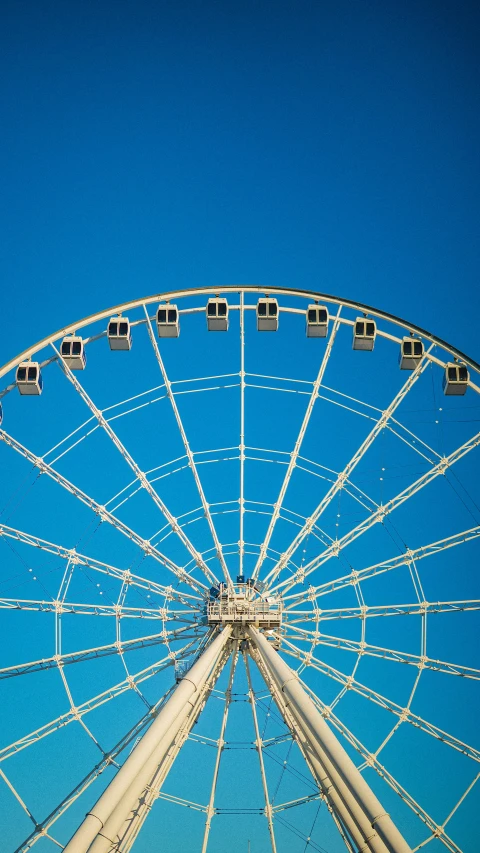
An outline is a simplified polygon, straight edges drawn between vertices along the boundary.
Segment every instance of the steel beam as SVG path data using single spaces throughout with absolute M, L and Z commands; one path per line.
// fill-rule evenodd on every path
M 153 752 L 158 764 L 162 757 L 160 743 L 164 746 L 164 755 L 184 720 L 186 715 L 196 700 L 196 695 L 222 653 L 231 633 L 231 626 L 227 626 L 210 644 L 181 681 L 147 732 L 122 766 L 112 781 L 89 812 L 65 848 L 65 853 L 85 853 L 103 827 L 138 775 L 142 773 L 147 764 L 150 774 L 140 791 L 140 794 L 153 776 L 154 766 L 150 764 Z
M 317 756 L 320 762 L 326 758 L 334 771 L 333 776 L 337 774 L 384 843 L 389 853 L 411 853 L 411 849 L 357 768 L 331 730 L 300 683 L 297 676 L 274 650 L 264 635 L 250 625 L 248 631 L 251 641 L 259 653 L 265 666 L 286 698 L 288 706 L 292 708 L 294 715 L 301 723 L 308 740 L 311 751 Z

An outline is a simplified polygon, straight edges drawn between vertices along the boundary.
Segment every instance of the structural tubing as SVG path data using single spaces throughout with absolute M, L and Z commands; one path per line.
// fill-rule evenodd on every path
M 264 660 L 260 658 L 259 668 L 275 700 L 280 711 L 291 731 L 319 787 L 325 795 L 335 813 L 351 837 L 359 853 L 369 850 L 373 853 L 387 853 L 387 848 L 352 794 L 326 756 L 317 739 L 312 750 L 310 733 L 304 730 L 304 723 L 295 713 L 292 705 L 266 670 Z M 254 660 L 260 654 L 256 651 Z
M 231 626 L 227 626 L 210 644 L 180 682 L 152 724 L 93 807 L 87 814 L 84 820 L 64 849 L 65 853 L 86 853 L 92 842 L 104 825 L 109 816 L 122 798 L 139 772 L 148 760 L 168 730 L 172 728 L 185 706 L 196 692 L 205 675 L 209 673 L 215 664 L 231 634 Z
M 89 849 L 89 853 L 106 853 L 111 850 L 122 851 L 125 825 L 130 815 L 136 808 L 146 789 L 156 776 L 157 772 L 173 745 L 176 737 L 185 725 L 190 729 L 199 713 L 201 701 L 204 697 L 211 670 L 211 667 L 198 679 L 196 691 L 185 704 L 178 714 L 174 722 L 165 733 L 156 747 L 131 783 L 127 790 L 109 816 L 104 825 L 95 838 Z M 185 677 L 189 678 L 189 672 Z
M 314 738 L 308 738 L 313 752 L 317 739 L 321 748 L 350 791 L 384 843 L 390 853 L 412 853 L 411 849 L 361 774 L 300 684 L 297 676 L 276 652 L 263 634 L 254 627 L 248 626 L 249 637 L 260 654 L 266 668 L 272 675 L 291 706 L 295 716 L 301 720 L 306 734 L 311 733 Z M 321 754 L 318 757 L 321 764 Z

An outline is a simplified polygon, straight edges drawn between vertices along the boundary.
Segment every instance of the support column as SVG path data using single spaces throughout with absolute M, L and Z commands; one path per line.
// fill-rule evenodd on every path
M 411 853 L 411 849 L 379 801 L 354 763 L 350 758 L 300 684 L 298 678 L 272 647 L 263 634 L 250 625 L 248 631 L 253 644 L 258 650 L 266 668 L 272 675 L 298 720 L 301 722 L 313 753 L 320 751 L 318 757 L 321 764 L 321 755 L 322 751 L 350 792 L 384 843 L 390 853 Z
M 146 795 L 146 790 L 160 775 L 163 782 L 177 756 L 176 742 L 183 743 L 200 713 L 213 682 L 215 682 L 224 666 L 228 655 L 224 653 L 218 658 L 215 666 L 210 674 L 206 673 L 198 684 L 196 693 L 185 705 L 173 725 L 169 729 L 108 818 L 89 849 L 89 853 L 109 853 L 109 851 L 126 851 L 130 844 L 124 839 L 128 832 L 131 819 L 141 806 L 141 802 Z
M 294 713 L 293 709 L 266 668 L 263 660 L 255 649 L 254 658 L 287 724 L 305 759 L 335 818 L 339 820 L 353 842 L 358 853 L 387 853 L 387 848 L 346 786 L 332 766 L 318 743 L 314 752 L 300 720 Z
M 149 761 L 153 753 L 161 760 L 159 746 L 162 742 L 166 752 L 185 718 L 185 709 L 191 710 L 190 700 L 198 690 L 200 685 L 204 682 L 220 656 L 231 633 L 231 626 L 227 626 L 210 644 L 181 681 L 152 724 L 91 810 L 64 849 L 65 853 L 85 853 L 129 788 L 135 778 Z

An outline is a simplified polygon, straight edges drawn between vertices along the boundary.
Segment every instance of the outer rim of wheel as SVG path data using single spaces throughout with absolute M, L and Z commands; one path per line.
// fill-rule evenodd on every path
M 320 300 L 351 308 L 398 325 L 417 334 L 442 348 L 456 358 L 463 361 L 474 370 L 480 372 L 480 364 L 458 349 L 437 336 L 419 326 L 390 313 L 382 311 L 366 304 L 316 291 L 282 287 L 271 287 L 260 285 L 223 285 L 166 291 L 142 298 L 125 302 L 88 316 L 76 322 L 63 327 L 30 347 L 0 367 L 0 379 L 22 361 L 30 358 L 35 354 L 64 335 L 76 332 L 93 323 L 124 311 L 160 301 L 166 301 L 199 295 L 217 295 L 223 293 L 264 293 L 309 299 Z

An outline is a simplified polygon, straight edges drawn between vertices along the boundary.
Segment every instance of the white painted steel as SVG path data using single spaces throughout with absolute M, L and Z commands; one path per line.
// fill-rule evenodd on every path
M 411 853 L 411 849 L 362 776 L 299 683 L 298 678 L 271 646 L 263 634 L 250 625 L 248 631 L 252 641 L 257 648 L 266 666 L 272 673 L 279 687 L 292 704 L 296 714 L 301 718 L 307 730 L 313 734 L 314 742 L 318 740 L 323 751 L 350 791 L 391 853 Z
M 175 734 L 178 729 L 174 730 L 175 721 L 197 691 L 205 675 L 211 670 L 222 651 L 231 634 L 231 627 L 227 626 L 222 632 L 210 645 L 179 684 L 164 707 L 99 799 L 86 816 L 83 822 L 65 847 L 66 853 L 85 853 L 103 826 L 114 809 L 126 793 L 133 781 L 162 741 L 166 732 Z M 163 744 L 167 749 L 171 742 L 163 740 Z

